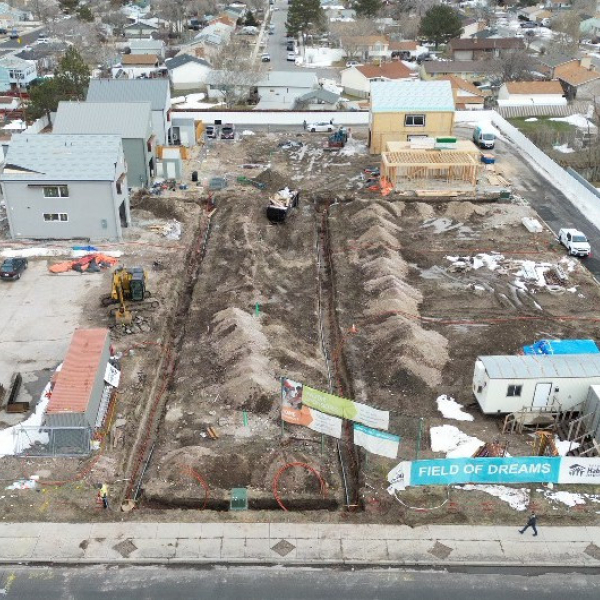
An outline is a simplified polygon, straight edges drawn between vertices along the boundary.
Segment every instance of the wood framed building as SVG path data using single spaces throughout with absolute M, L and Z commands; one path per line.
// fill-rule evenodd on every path
M 412 142 L 387 142 L 386 151 L 382 153 L 381 176 L 387 180 L 393 189 L 404 187 L 402 183 L 415 182 L 419 189 L 429 189 L 438 187 L 438 182 L 446 184 L 453 182 L 465 184 L 474 188 L 478 178 L 484 167 L 481 161 L 481 153 L 471 141 L 458 141 L 450 148 L 436 148 L 434 139 L 429 149 L 420 144 Z

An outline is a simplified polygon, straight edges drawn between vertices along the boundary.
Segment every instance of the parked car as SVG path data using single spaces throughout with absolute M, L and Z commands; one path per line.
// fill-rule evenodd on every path
M 559 232 L 558 238 L 561 244 L 565 246 L 568 250 L 570 255 L 576 256 L 587 257 L 591 255 L 591 247 L 587 238 L 583 233 L 576 229 L 562 228 Z
M 520 27 L 526 29 L 536 28 L 537 26 L 536 24 L 530 21 L 527 21 L 520 23 Z
M 269 53 L 265 53 L 261 54 L 261 62 L 271 62 L 271 58 Z
M 329 122 L 317 122 L 315 123 L 309 123 L 306 127 L 307 131 L 314 132 L 332 132 L 335 128 L 333 124 Z
M 347 68 L 361 66 L 363 65 L 358 61 L 354 60 L 350 60 L 346 62 L 346 66 Z
M 288 51 L 287 54 L 287 61 L 291 61 L 295 62 L 296 60 L 296 53 L 293 51 Z
M 223 139 L 235 139 L 235 128 L 233 124 L 225 124 L 221 126 L 221 131 L 220 138 Z
M 218 126 L 214 125 L 207 125 L 205 128 L 206 137 L 214 139 L 218 137 L 219 133 L 219 131 Z
M 8 30 L 4 28 L 0 28 L 0 34 L 4 34 L 3 35 L 8 33 Z
M 6 258 L 0 267 L 0 278 L 4 280 L 18 280 L 24 271 L 28 266 L 28 260 L 25 258 Z

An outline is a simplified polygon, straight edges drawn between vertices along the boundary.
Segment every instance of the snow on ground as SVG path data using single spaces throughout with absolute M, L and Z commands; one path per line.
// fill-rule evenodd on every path
M 585 130 L 595 131 L 597 127 L 583 115 L 579 114 L 575 114 L 566 117 L 556 118 L 551 118 L 548 120 L 555 121 L 559 121 L 568 123 L 578 128 Z
M 337 62 L 344 59 L 344 50 L 339 49 L 324 47 L 315 48 L 307 47 L 304 54 L 303 66 L 311 68 L 324 67 L 331 66 L 333 62 Z
M 431 448 L 433 452 L 445 452 L 447 458 L 459 458 L 472 457 L 475 452 L 485 443 L 475 437 L 470 436 L 460 431 L 457 427 L 449 425 L 443 425 L 436 427 L 431 427 L 430 431 L 431 443 Z
M 254 136 L 255 134 L 255 132 L 251 130 L 243 130 L 241 134 L 243 136 Z
M 558 451 L 560 456 L 566 456 L 569 451 L 577 449 L 580 445 L 579 443 L 571 441 L 565 440 L 561 440 L 559 436 L 555 434 L 555 445 Z M 572 291 L 577 291 L 574 287 Z
M 559 152 L 564 153 L 571 153 L 575 152 L 575 150 L 569 147 L 568 143 L 566 143 L 561 145 L 553 146 L 553 149 Z
M 206 97 L 206 93 L 193 93 L 185 96 L 179 96 L 171 99 L 171 105 L 178 108 L 195 109 L 204 109 L 216 107 L 225 104 L 222 102 L 203 102 Z
M 96 249 L 92 250 L 87 250 L 68 248 L 53 248 L 35 247 L 33 248 L 27 248 L 23 249 L 9 248 L 0 251 L 0 256 L 7 257 L 23 257 L 27 258 L 42 257 L 63 257 L 80 258 L 90 254 L 99 253 L 116 258 L 122 257 L 123 251 L 109 251 Z
M 444 418 L 462 421 L 473 421 L 474 417 L 467 413 L 463 412 L 463 405 L 456 402 L 452 397 L 446 395 L 442 395 L 437 398 L 437 406 L 439 411 L 443 414 Z
M 548 500 L 552 502 L 556 502 L 564 504 L 569 507 L 573 507 L 577 505 L 585 505 L 586 501 L 582 494 L 563 491 L 541 490 L 537 491 L 543 491 L 544 497 Z
M 341 156 L 352 156 L 362 154 L 367 154 L 367 148 L 365 144 L 357 141 L 350 137 L 347 142 L 345 147 L 340 149 L 339 154 Z
M 26 427 L 31 428 L 40 427 L 44 418 L 46 409 L 49 402 L 49 394 L 51 386 L 50 381 L 46 386 L 37 405 L 33 414 L 19 425 L 9 427 L 0 431 L 0 456 L 11 456 L 16 454 L 19 449 L 15 447 L 17 438 L 16 431 L 22 427 Z M 22 443 L 21 451 L 30 447 L 37 442 L 45 445 L 49 441 L 47 433 L 42 433 L 39 429 L 36 433 L 33 429 L 28 431 L 28 442 Z
M 529 503 L 529 493 L 527 489 L 511 488 L 504 486 L 498 485 L 466 484 L 461 486 L 455 486 L 456 489 L 460 489 L 468 491 L 481 491 L 497 498 L 509 504 L 510 507 L 518 511 L 523 511 L 527 510 Z
M 534 117 L 530 117 L 532 118 L 528 118 L 523 121 L 527 122 L 534 122 L 538 121 L 538 118 Z

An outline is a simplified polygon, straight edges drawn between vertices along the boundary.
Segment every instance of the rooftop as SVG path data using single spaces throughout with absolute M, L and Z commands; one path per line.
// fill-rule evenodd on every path
M 157 55 L 151 54 L 126 54 L 122 56 L 121 61 L 120 61 L 122 65 L 129 66 L 139 65 L 140 66 L 156 66 L 159 61 Z
M 516 49 L 524 49 L 525 47 L 523 39 L 514 37 L 516 38 L 455 38 L 449 41 L 449 45 L 452 50 L 490 50 L 497 49 L 501 50 Z
M 87 102 L 119 103 L 140 102 L 150 102 L 152 110 L 162 110 L 169 107 L 169 99 L 170 95 L 168 79 L 91 79 L 87 95 Z
M 182 54 L 167 60 L 165 62 L 166 67 L 170 70 L 174 69 L 189 63 L 195 63 L 203 66 L 210 67 L 210 64 L 205 60 L 196 57 L 189 54 Z
M 89 102 L 83 103 L 62 101 L 59 104 L 53 129 L 54 133 L 65 134 L 111 134 L 118 135 L 124 138 L 147 138 L 151 131 L 151 104 L 147 102 L 115 103 Z
M 559 81 L 553 80 L 555 81 L 519 81 L 509 82 L 505 83 L 507 91 L 511 94 L 530 95 L 542 94 L 544 95 L 553 94 L 563 95 L 563 89 Z
M 376 65 L 365 65 L 354 67 L 367 78 L 370 79 L 378 77 L 382 77 L 388 79 L 405 79 L 411 77 L 414 72 L 400 61 L 395 61 L 393 62 L 384 63 L 380 66 Z
M 49 180 L 112 181 L 115 177 L 115 166 L 122 151 L 121 137 L 114 135 L 33 135 L 21 134 L 14 136 L 8 149 L 4 168 L 0 179 L 9 181 L 28 180 L 51 181 Z
M 486 60 L 484 61 L 427 61 L 423 63 L 423 68 L 426 73 L 432 75 L 446 73 L 466 73 L 479 75 L 498 72 L 501 67 L 501 60 Z
M 340 99 L 340 95 L 325 89 L 319 88 L 312 90 L 296 99 L 296 103 L 309 102 L 312 100 L 320 101 L 325 103 L 334 104 Z
M 551 355 L 501 356 L 481 356 L 476 359 L 482 362 L 490 378 L 503 379 L 524 379 L 554 377 L 600 377 L 600 354 L 580 354 L 578 355 Z
M 89 404 L 99 368 L 106 368 L 101 363 L 102 353 L 106 345 L 109 333 L 108 329 L 79 329 L 75 331 L 61 369 L 57 375 L 56 380 L 46 412 L 49 414 L 79 412 L 85 412 Z
M 455 108 L 451 84 L 447 81 L 412 81 L 402 80 L 398 81 L 371 82 L 371 113 L 383 112 L 434 111 L 454 112 Z
M 578 64 L 575 63 L 562 68 L 556 76 L 561 80 L 572 86 L 578 86 L 600 78 L 600 72 L 582 67 Z

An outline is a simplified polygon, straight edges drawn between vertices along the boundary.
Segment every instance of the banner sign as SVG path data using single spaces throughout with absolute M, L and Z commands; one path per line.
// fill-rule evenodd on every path
M 389 412 L 375 409 L 367 405 L 351 401 L 351 400 L 316 390 L 308 386 L 304 385 L 301 391 L 304 404 L 318 410 L 331 415 L 361 423 L 369 427 L 385 430 L 389 428 Z
M 293 424 L 305 426 L 315 431 L 340 439 L 342 434 L 342 420 L 337 418 L 312 409 L 303 403 L 302 384 L 289 379 L 282 379 L 281 394 L 282 399 L 281 412 L 281 417 L 283 421 Z
M 382 431 L 354 423 L 354 444 L 362 447 L 369 452 L 393 459 L 397 457 L 401 437 Z
M 600 484 L 600 457 L 588 458 L 566 457 L 506 457 L 504 458 L 471 458 L 426 460 L 400 463 L 388 473 L 389 491 L 402 490 L 409 486 L 461 484 L 466 483 L 508 484 L 549 482 L 563 484 Z
M 108 384 L 116 388 L 119 386 L 120 380 L 120 371 L 111 364 L 107 363 L 105 372 L 104 379 Z

